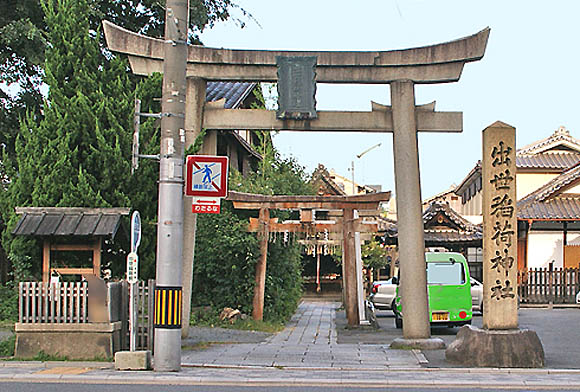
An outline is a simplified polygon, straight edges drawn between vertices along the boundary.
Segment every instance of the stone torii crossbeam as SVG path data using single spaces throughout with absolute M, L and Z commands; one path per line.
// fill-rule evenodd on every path
M 345 308 L 349 325 L 359 325 L 359 309 L 357 297 L 357 274 L 362 273 L 356 269 L 354 236 L 356 232 L 375 232 L 379 229 L 376 224 L 366 223 L 360 218 L 356 219 L 354 211 L 365 210 L 378 212 L 379 204 L 390 199 L 390 192 L 351 196 L 272 196 L 234 192 L 230 191 L 228 197 L 236 209 L 259 210 L 259 217 L 257 222 L 250 220 L 249 231 L 257 231 L 260 236 L 260 243 L 261 255 L 256 267 L 256 285 L 254 289 L 253 310 L 252 315 L 255 320 L 261 320 L 263 315 L 268 240 L 270 232 L 305 232 L 326 231 L 342 233 L 343 247 Z M 279 223 L 270 221 L 270 209 L 288 209 L 301 211 L 301 217 L 300 222 L 291 222 Z M 341 210 L 343 214 L 342 218 L 335 223 L 318 223 L 313 220 L 313 213 L 314 209 L 327 210 Z
M 474 35 L 445 43 L 410 49 L 387 51 L 280 51 L 219 49 L 200 46 L 189 46 L 186 70 L 187 78 L 185 133 L 185 147 L 190 146 L 201 129 L 245 129 L 372 132 L 392 132 L 398 218 L 401 289 L 405 318 L 403 337 L 420 345 L 422 340 L 430 338 L 427 297 L 417 135 L 417 131 L 436 132 L 462 132 L 462 112 L 436 112 L 430 107 L 424 108 L 415 105 L 414 85 L 455 82 L 459 80 L 465 63 L 482 59 L 491 29 L 487 28 Z M 392 107 L 374 107 L 371 112 L 318 112 L 318 118 L 313 120 L 277 120 L 275 112 L 250 110 L 230 111 L 205 103 L 205 87 L 208 80 L 275 82 L 277 78 L 277 56 L 317 56 L 316 81 L 323 83 L 390 84 Z M 108 22 L 104 22 L 104 30 L 109 50 L 127 54 L 134 73 L 144 75 L 162 71 L 164 52 L 172 43 L 143 36 L 123 29 Z M 183 226 L 184 321 L 189 317 L 193 252 L 195 232 L 195 215 L 185 214 Z M 204 142 L 204 153 L 215 154 L 217 139 L 214 131 Z M 189 208 L 190 200 L 184 200 L 185 208 Z

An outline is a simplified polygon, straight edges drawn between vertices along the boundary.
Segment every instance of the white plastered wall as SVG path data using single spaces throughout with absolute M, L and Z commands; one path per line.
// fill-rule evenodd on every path
M 519 200 L 536 190 L 550 181 L 558 175 L 553 173 L 518 173 L 516 177 L 516 182 L 517 200 Z
M 563 268 L 563 232 L 543 231 L 531 231 L 528 237 L 528 250 L 527 254 L 528 260 L 528 268 L 547 268 L 552 260 L 554 260 L 554 268 Z M 567 243 L 570 245 L 580 245 L 580 232 L 567 232 Z

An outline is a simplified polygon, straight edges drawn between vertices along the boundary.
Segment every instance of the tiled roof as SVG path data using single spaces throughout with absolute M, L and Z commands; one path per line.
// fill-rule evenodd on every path
M 580 160 L 580 153 L 568 152 L 546 152 L 533 155 L 516 155 L 516 164 L 518 169 L 542 169 L 565 170 L 577 164 Z
M 443 230 L 425 230 L 424 237 L 426 245 L 427 246 L 444 243 L 453 243 L 476 242 L 482 241 L 483 236 L 482 232 L 468 232 L 470 233 L 452 231 L 452 230 L 447 231 Z
M 247 96 L 248 96 L 257 84 L 254 82 L 212 82 L 208 81 L 206 89 L 206 101 L 210 102 L 217 101 L 221 99 L 226 99 L 225 108 L 227 109 L 238 108 Z
M 13 235 L 48 236 L 107 236 L 114 237 L 120 225 L 121 217 L 129 215 L 130 210 L 127 208 L 79 208 L 49 207 L 24 207 L 16 209 L 16 213 L 22 215 L 19 221 L 13 231 Z
M 426 246 L 430 246 L 439 245 L 447 243 L 471 243 L 474 245 L 480 245 L 483 237 L 482 226 L 473 224 L 462 217 L 450 207 L 447 203 L 433 202 L 423 214 L 424 230 L 424 237 Z M 383 239 L 388 243 L 393 243 L 397 241 L 398 234 L 395 222 L 388 222 L 391 224 L 385 225 L 379 225 L 379 230 L 385 233 Z M 447 221 L 451 223 L 453 227 L 444 227 L 445 221 L 439 222 L 434 218 L 443 215 Z
M 580 179 L 580 164 L 573 167 L 550 181 L 530 194 L 524 197 L 519 203 L 524 203 L 532 201 L 538 201 L 543 202 L 554 196 L 558 195 L 559 192 L 567 187 L 567 186 Z
M 533 155 L 557 148 L 576 151 L 580 151 L 580 140 L 574 138 L 570 136 L 570 132 L 565 127 L 560 126 L 553 134 L 546 138 L 523 147 L 517 150 L 516 155 Z
M 516 151 L 516 165 L 518 170 L 545 170 L 559 172 L 564 171 L 574 166 L 580 162 L 580 140 L 574 138 L 570 136 L 570 132 L 564 127 L 559 127 L 553 134 L 546 138 L 528 145 Z M 481 175 L 481 163 L 479 160 L 476 165 L 459 185 L 455 191 L 456 194 L 461 195 L 465 189 L 477 178 Z
M 518 215 L 518 219 L 580 219 L 580 196 L 561 194 L 565 189 L 580 182 L 580 164 L 578 164 L 547 183 L 522 199 L 517 203 Z
M 457 195 L 461 195 L 466 187 L 468 187 L 474 180 L 480 176 L 481 176 L 481 162 L 482 161 L 478 160 L 475 166 L 467 175 L 457 188 L 456 188 L 455 192 Z
M 249 154 L 253 156 L 259 160 L 262 160 L 262 156 L 251 146 L 251 144 L 246 141 L 237 131 L 232 131 L 234 132 L 223 132 L 227 135 L 235 138 L 240 144 Z
M 452 184 L 448 189 L 444 191 L 432 196 L 428 198 L 423 201 L 423 205 L 429 204 L 434 201 L 449 194 L 454 193 L 457 188 L 457 184 Z
M 314 171 L 311 178 L 311 183 L 315 184 L 318 183 L 319 189 L 317 189 L 317 192 L 328 193 L 335 195 L 346 195 L 345 191 L 339 187 L 337 183 L 331 178 L 327 170 L 324 165 L 318 163 L 318 167 Z M 325 185 L 326 189 L 320 186 L 320 181 Z
M 465 232 L 481 231 L 478 225 L 475 225 L 465 219 L 454 210 L 446 203 L 438 202 L 433 202 L 423 214 L 423 220 L 424 224 L 428 227 L 437 224 L 432 220 L 439 214 L 441 214 L 448 218 L 451 222 L 455 224 L 458 230 Z
M 580 220 L 580 197 L 573 197 L 559 196 L 544 202 L 536 201 L 529 202 L 521 205 L 518 202 L 518 218 L 523 220 L 527 219 L 556 220 Z

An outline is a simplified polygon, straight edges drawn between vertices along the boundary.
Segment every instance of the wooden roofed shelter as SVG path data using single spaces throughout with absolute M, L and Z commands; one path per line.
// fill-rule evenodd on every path
M 360 310 L 357 295 L 357 275 L 363 272 L 357 270 L 355 248 L 355 233 L 362 232 L 377 231 L 377 225 L 363 222 L 362 218 L 358 218 L 358 211 L 377 211 L 380 203 L 389 201 L 391 193 L 387 192 L 353 196 L 310 196 L 306 195 L 290 196 L 273 196 L 243 193 L 230 191 L 228 197 L 233 203 L 236 209 L 259 210 L 259 218 L 257 224 L 250 222 L 249 231 L 258 231 L 260 236 L 260 243 L 261 255 L 256 267 L 256 285 L 254 291 L 253 310 L 252 315 L 254 319 L 261 320 L 263 315 L 268 240 L 270 232 L 288 231 L 293 232 L 310 232 L 327 230 L 341 233 L 343 242 L 344 289 L 345 307 L 349 325 L 358 325 L 360 320 L 359 315 Z M 300 222 L 290 222 L 278 223 L 270 218 L 270 209 L 288 209 L 301 211 L 301 217 Z M 342 218 L 332 222 L 317 222 L 313 220 L 313 210 L 342 210 Z
M 15 212 L 22 216 L 14 229 L 12 234 L 40 238 L 44 239 L 43 248 L 42 282 L 48 283 L 52 272 L 56 272 L 62 275 L 94 275 L 100 278 L 101 272 L 101 253 L 104 239 L 115 237 L 121 224 L 122 216 L 129 216 L 130 208 L 92 208 L 70 207 L 17 207 Z M 53 251 L 65 252 L 72 251 L 87 251 L 92 252 L 92 266 L 82 267 L 51 267 L 51 255 Z

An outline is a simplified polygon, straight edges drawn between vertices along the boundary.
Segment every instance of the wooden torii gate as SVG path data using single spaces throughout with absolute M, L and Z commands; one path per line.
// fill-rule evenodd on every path
M 432 106 L 422 107 L 415 104 L 415 85 L 455 82 L 459 80 L 466 63 L 480 60 L 484 55 L 490 31 L 488 27 L 474 35 L 439 44 L 409 49 L 385 51 L 305 51 L 237 50 L 192 46 L 188 46 L 185 126 L 184 135 L 186 148 L 192 144 L 201 130 L 233 130 L 246 129 L 312 131 L 392 132 L 398 219 L 400 259 L 405 261 L 401 265 L 402 296 L 405 309 L 404 338 L 418 346 L 430 338 L 426 281 L 417 132 L 462 132 L 462 112 L 436 112 Z M 275 111 L 255 109 L 233 110 L 205 104 L 206 81 L 211 80 L 277 82 L 277 57 L 316 57 L 316 83 L 374 84 L 390 84 L 391 106 L 373 106 L 371 111 L 364 112 L 344 111 L 316 111 L 317 119 L 298 120 L 277 118 Z M 143 36 L 104 21 L 103 25 L 108 48 L 113 51 L 127 54 L 134 73 L 142 76 L 163 71 L 164 50 L 173 42 Z M 192 267 L 196 216 L 186 213 L 183 218 L 183 319 L 188 320 L 191 295 Z M 210 132 L 204 142 L 203 153 L 216 154 L 217 138 L 215 132 Z M 184 198 L 184 207 L 189 208 L 190 200 Z M 186 333 L 188 325 L 184 323 L 182 333 Z
M 363 271 L 357 271 L 355 251 L 355 232 L 374 232 L 378 230 L 377 224 L 363 222 L 362 218 L 355 218 L 356 211 L 378 210 L 379 204 L 390 199 L 391 192 L 386 192 L 352 196 L 271 196 L 236 192 L 230 191 L 228 197 L 233 203 L 235 209 L 242 209 L 259 210 L 259 217 L 257 221 L 250 221 L 249 230 L 258 232 L 260 237 L 260 257 L 256 267 L 256 284 L 254 289 L 253 308 L 252 317 L 256 320 L 261 320 L 263 316 L 265 281 L 269 233 L 274 232 L 306 232 L 325 231 L 342 233 L 343 247 L 344 282 L 343 286 L 347 319 L 349 325 L 359 325 L 359 306 L 357 298 L 357 275 Z M 279 223 L 269 218 L 271 209 L 288 209 L 301 211 L 301 217 L 300 222 L 289 222 Z M 328 222 L 320 223 L 313 220 L 313 210 L 342 210 L 342 218 L 332 223 Z

